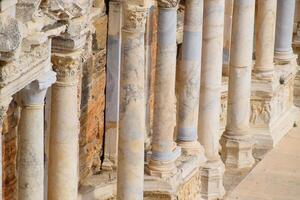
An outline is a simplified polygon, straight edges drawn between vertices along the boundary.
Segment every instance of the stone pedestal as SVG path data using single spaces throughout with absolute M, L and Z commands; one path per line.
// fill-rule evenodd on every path
M 122 7 L 123 11 L 122 42 L 122 63 L 120 89 L 120 114 L 119 133 L 118 156 L 117 181 L 117 200 L 138 200 L 143 199 L 144 177 L 144 139 L 146 134 L 145 119 L 145 105 L 146 105 L 144 88 L 145 84 L 144 80 L 145 76 L 145 69 L 144 67 L 145 59 L 144 40 L 145 24 L 147 12 L 145 7 L 124 2 Z
M 252 79 L 251 107 L 250 126 L 252 131 L 256 149 L 272 149 L 288 131 L 292 128 L 296 118 L 297 112 L 293 103 L 294 89 L 293 91 L 296 69 L 296 58 L 285 64 L 275 63 L 274 74 L 272 81 Z
M 201 199 L 201 173 L 199 169 L 199 165 L 203 164 L 199 157 L 195 155 L 191 156 L 182 156 L 176 160 L 176 165 L 178 169 L 176 173 L 166 178 L 161 178 L 153 176 L 145 175 L 144 200 L 196 200 Z
M 18 199 L 23 200 L 38 200 L 44 198 L 44 100 L 47 89 L 56 79 L 55 73 L 53 71 L 49 71 L 41 76 L 40 78 L 34 81 L 29 85 L 20 91 L 20 101 L 22 107 L 21 116 L 19 124 L 19 143 L 18 166 Z
M 251 87 L 251 74 L 252 60 L 253 44 L 254 20 L 255 0 L 235 0 L 234 4 L 231 47 L 230 61 L 229 78 L 228 100 L 227 121 L 226 129 L 222 137 L 222 158 L 224 161 L 226 166 L 242 168 L 252 166 L 254 162 L 252 155 L 252 142 L 249 136 L 250 99 Z
M 225 190 L 223 184 L 223 179 L 225 168 L 225 167 L 221 160 L 213 162 L 207 162 L 203 165 L 202 165 L 200 170 L 201 178 L 201 186 L 202 184 L 201 190 L 201 194 L 203 199 L 212 200 L 218 199 L 222 199 L 225 193 Z
M 54 71 L 57 73 L 57 82 L 52 87 L 51 112 L 51 127 L 49 149 L 49 162 L 48 185 L 48 200 L 58 200 L 56 199 L 72 200 L 77 199 L 79 177 L 78 179 L 79 156 L 79 138 L 78 93 L 77 83 L 78 79 L 78 73 L 80 68 L 80 64 L 78 58 L 80 58 L 80 52 L 75 52 L 68 54 L 53 54 L 52 59 Z

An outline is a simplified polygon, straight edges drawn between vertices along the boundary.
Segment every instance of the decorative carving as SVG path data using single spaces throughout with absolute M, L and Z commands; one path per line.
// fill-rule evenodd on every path
M 138 6 L 134 6 L 126 4 L 124 12 L 124 24 L 123 28 L 124 30 L 132 32 L 143 31 L 145 30 L 145 26 L 147 13 L 147 9 L 144 7 Z
M 199 199 L 201 190 L 201 181 L 200 170 L 198 173 L 193 176 L 190 180 L 181 187 L 177 195 L 177 199 L 184 200 Z
M 253 124 L 257 124 L 263 122 L 264 124 L 268 124 L 270 122 L 271 116 L 271 107 L 270 102 L 260 101 L 252 101 L 251 106 L 251 111 L 250 122 Z
M 73 81 L 77 79 L 78 73 L 80 70 L 80 65 L 81 63 L 79 58 L 78 60 L 79 55 L 75 57 L 70 56 L 66 55 L 58 55 L 54 54 L 52 57 L 53 69 L 57 74 L 57 77 L 58 81 L 66 81 L 71 80 Z
M 158 0 L 158 6 L 162 8 L 173 8 L 177 7 L 179 1 L 177 0 Z
M 41 45 L 35 47 L 29 52 L 21 52 L 19 59 L 17 61 L 9 63 L 1 67 L 0 68 L 0 88 L 3 88 L 4 86 L 17 79 L 25 73 L 33 69 L 38 66 L 46 60 L 50 58 L 51 49 L 50 48 L 50 44 L 48 40 L 47 42 Z

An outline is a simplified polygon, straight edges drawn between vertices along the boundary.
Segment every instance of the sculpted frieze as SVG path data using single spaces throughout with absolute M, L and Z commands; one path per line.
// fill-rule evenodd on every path
M 262 101 L 252 101 L 251 104 L 251 111 L 250 122 L 253 124 L 259 124 L 264 123 L 262 124 L 267 124 L 270 122 L 271 116 L 271 107 L 270 102 Z

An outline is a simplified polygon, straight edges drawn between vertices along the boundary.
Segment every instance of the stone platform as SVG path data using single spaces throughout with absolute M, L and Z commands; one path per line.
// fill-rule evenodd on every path
M 278 144 L 275 148 L 268 153 L 264 158 L 235 189 L 229 194 L 225 200 L 298 200 L 300 196 L 300 157 L 299 153 L 300 149 L 300 127 L 296 127 L 291 130 Z

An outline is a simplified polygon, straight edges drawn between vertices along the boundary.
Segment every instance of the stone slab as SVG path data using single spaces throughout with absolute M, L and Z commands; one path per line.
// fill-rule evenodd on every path
M 265 157 L 250 173 L 233 191 L 225 200 L 293 200 L 298 200 L 300 196 L 300 153 L 299 155 L 300 147 L 300 127 L 296 127 L 291 130 L 278 144 L 275 148 L 268 153 Z

